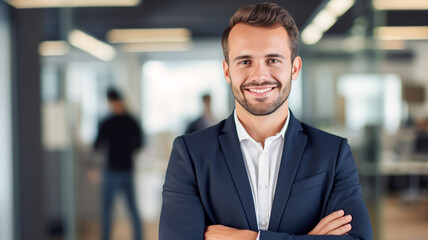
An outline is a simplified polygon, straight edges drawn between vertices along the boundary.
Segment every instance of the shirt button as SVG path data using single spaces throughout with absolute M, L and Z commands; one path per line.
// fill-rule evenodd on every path
M 267 189 L 267 185 L 265 184 L 260 186 L 261 189 L 266 190 Z
M 263 227 L 266 227 L 267 225 L 267 221 L 263 220 L 261 223 L 262 228 Z

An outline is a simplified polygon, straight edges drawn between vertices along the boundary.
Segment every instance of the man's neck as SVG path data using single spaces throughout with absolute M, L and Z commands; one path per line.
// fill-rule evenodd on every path
M 239 120 L 247 132 L 255 141 L 260 142 L 264 146 L 265 139 L 276 134 L 281 131 L 283 127 L 288 116 L 288 102 L 286 102 L 274 112 L 268 115 L 264 116 L 256 116 L 250 113 L 237 103 L 236 104 L 236 113 Z

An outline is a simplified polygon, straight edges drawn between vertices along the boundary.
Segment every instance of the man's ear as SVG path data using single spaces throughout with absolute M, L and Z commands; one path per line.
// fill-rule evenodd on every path
M 223 68 L 224 74 L 226 81 L 230 84 L 231 82 L 230 77 L 230 73 L 228 64 L 225 59 L 223 62 Z
M 302 61 L 300 56 L 296 56 L 294 60 L 293 59 L 292 74 L 292 80 L 296 80 L 297 79 L 301 69 L 302 65 Z

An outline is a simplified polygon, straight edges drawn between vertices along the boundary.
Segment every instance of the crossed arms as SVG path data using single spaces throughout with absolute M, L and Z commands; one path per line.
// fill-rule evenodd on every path
M 344 215 L 343 209 L 338 211 L 334 212 L 322 219 L 312 231 L 307 234 L 310 235 L 342 235 L 346 234 L 350 231 L 352 227 L 350 223 L 352 219 L 352 215 Z M 212 225 L 207 227 L 204 236 L 204 240 L 257 240 L 258 233 L 254 231 L 248 230 L 240 230 L 233 228 L 228 227 L 221 225 Z
M 255 229 L 242 228 L 219 225 L 211 225 L 206 213 L 207 207 L 202 203 L 199 186 L 195 163 L 190 156 L 184 138 L 178 138 L 174 144 L 164 186 L 163 197 L 163 202 L 159 232 L 159 240 L 241 240 L 256 240 L 258 235 L 260 240 L 313 240 L 322 239 L 329 240 L 362 239 L 372 240 L 372 235 L 370 221 L 361 195 L 356 168 L 348 145 L 345 140 L 342 144 L 337 162 L 336 173 L 333 186 L 329 194 L 328 201 L 322 212 L 326 215 L 306 234 L 291 234 L 286 232 L 264 231 L 259 232 Z M 293 221 L 293 217 L 288 216 L 289 221 Z

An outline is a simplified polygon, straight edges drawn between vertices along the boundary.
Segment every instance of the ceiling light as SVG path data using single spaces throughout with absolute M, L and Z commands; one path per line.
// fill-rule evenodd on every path
M 356 0 L 332 0 L 326 5 L 325 9 L 327 9 L 334 13 L 337 17 L 339 17 L 343 15 L 345 13 L 354 5 L 355 1 Z
M 324 9 L 320 12 L 319 12 L 313 20 L 312 22 L 323 32 L 331 28 L 335 23 L 337 19 L 335 15 L 330 11 L 326 9 Z
M 310 23 L 302 32 L 301 36 L 304 43 L 310 45 L 317 43 L 322 37 L 324 33 L 330 29 L 336 22 L 338 18 L 342 16 L 345 13 L 355 4 L 355 0 L 330 0 L 321 11 L 317 13 Z
M 404 27 L 379 27 L 375 28 L 374 33 L 376 38 L 380 40 L 417 40 L 428 39 L 428 26 L 406 26 Z
M 124 6 L 135 6 L 139 4 L 141 0 L 6 0 L 7 3 L 16 8 L 42 8 L 65 7 L 103 7 Z
M 373 0 L 373 7 L 378 10 L 424 10 L 428 9 L 428 1 L 426 0 L 377 0 Z
M 183 28 L 165 28 L 163 29 L 113 29 L 108 32 L 107 37 L 108 41 L 112 43 L 130 43 L 167 42 L 187 42 L 191 40 L 191 34 L 190 30 Z
M 122 45 L 122 50 L 126 52 L 166 52 L 183 51 L 187 51 L 191 49 L 191 43 L 130 43 Z
M 305 44 L 312 45 L 316 43 L 322 38 L 323 34 L 318 27 L 312 24 L 308 26 L 302 31 L 301 38 L 302 40 Z
M 64 41 L 44 41 L 39 44 L 39 48 L 38 48 L 40 56 L 59 56 L 66 55 L 69 51 L 69 45 Z
M 69 33 L 68 39 L 71 45 L 84 51 L 104 61 L 110 61 L 115 57 L 116 53 L 115 49 L 111 46 L 85 33 L 79 30 L 74 30 Z

